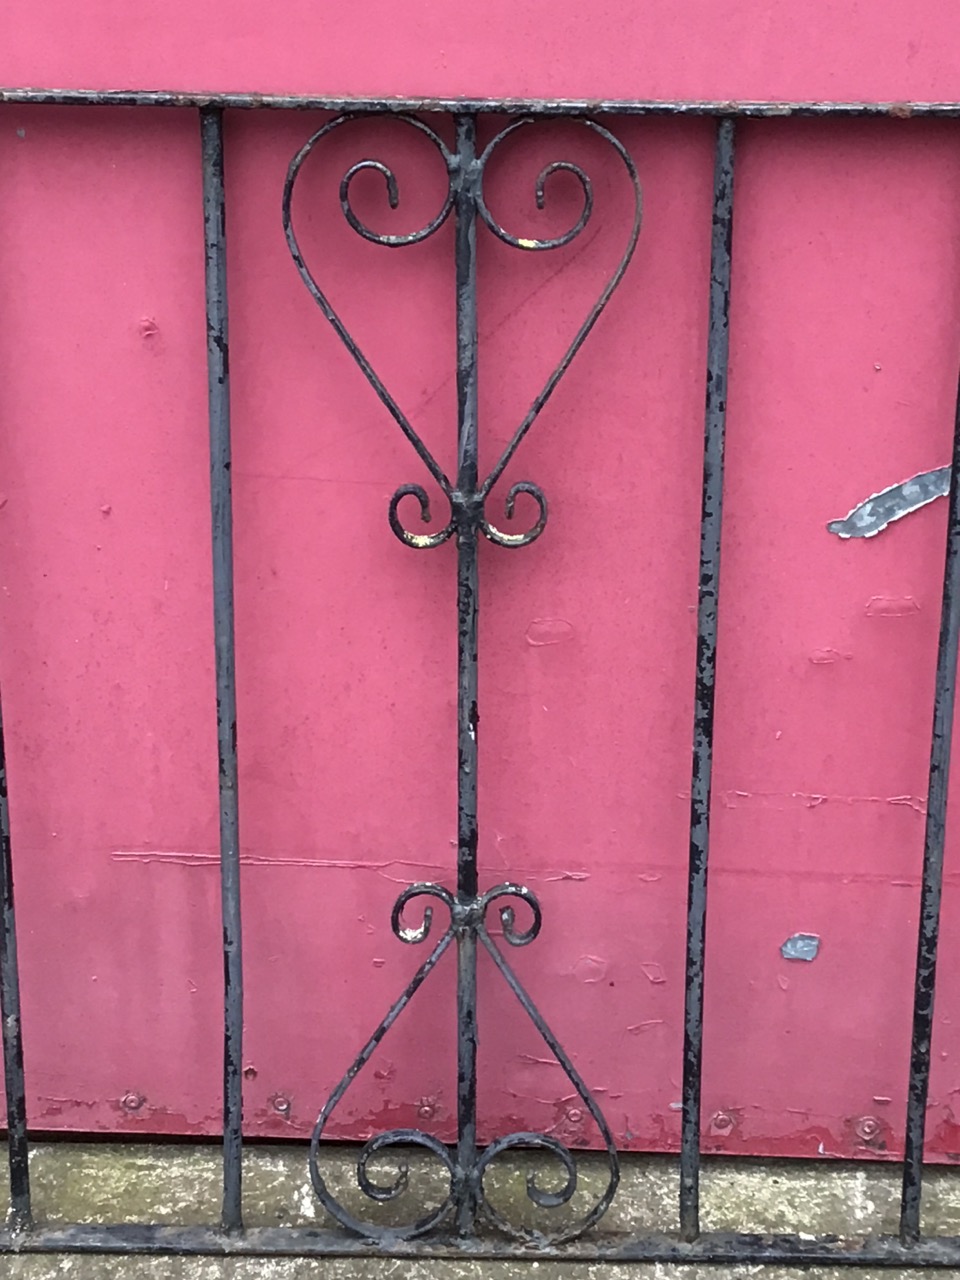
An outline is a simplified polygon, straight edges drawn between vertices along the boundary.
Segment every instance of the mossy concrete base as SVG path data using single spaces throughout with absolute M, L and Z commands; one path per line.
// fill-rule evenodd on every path
M 513 1280 L 524 1271 L 534 1280 L 722 1280 L 755 1276 L 770 1280 L 824 1280 L 828 1277 L 886 1280 L 952 1273 L 823 1267 L 633 1264 L 582 1262 L 363 1258 L 351 1259 L 172 1258 L 24 1255 L 0 1257 L 2 1280 L 42 1280 L 64 1276 L 76 1280 L 153 1280 L 300 1280 L 321 1275 L 326 1280 L 427 1280 Z M 199 1224 L 218 1220 L 220 1181 L 219 1149 L 213 1146 L 54 1143 L 35 1145 L 30 1158 L 36 1220 L 45 1224 L 127 1222 Z M 843 1165 L 722 1160 L 704 1162 L 702 1216 L 704 1229 L 854 1235 L 894 1232 L 898 1218 L 899 1182 L 897 1166 L 878 1164 Z M 244 1213 L 249 1226 L 331 1225 L 310 1188 L 303 1146 L 248 1146 L 244 1168 Z M 669 1158 L 627 1157 L 620 1190 L 601 1230 L 617 1235 L 675 1230 L 678 1183 L 677 1161 Z M 924 1231 L 931 1234 L 960 1235 L 960 1171 L 930 1170 L 924 1184 Z M 524 1188 L 529 1162 L 505 1162 L 489 1180 L 489 1194 L 512 1218 L 531 1212 Z M 332 1189 L 350 1198 L 357 1151 L 331 1147 L 324 1158 Z M 584 1175 L 575 1200 L 583 1203 L 602 1186 L 602 1164 L 590 1156 L 580 1158 Z M 426 1200 L 440 1188 L 427 1164 L 412 1160 L 410 1182 Z M 550 1163 L 544 1161 L 539 1180 L 550 1186 Z M 382 1163 L 384 1182 L 396 1158 L 388 1155 Z

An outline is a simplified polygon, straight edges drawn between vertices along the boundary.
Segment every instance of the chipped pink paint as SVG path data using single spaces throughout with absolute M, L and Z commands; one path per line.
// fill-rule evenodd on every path
M 590 955 L 586 955 L 579 958 L 573 967 L 574 976 L 580 981 L 587 984 L 599 983 L 606 977 L 609 963 L 600 957 Z
M 558 618 L 536 618 L 531 621 L 526 631 L 526 639 L 528 644 L 535 647 L 559 644 L 572 638 L 574 631 L 573 626 L 568 621 Z
M 869 617 L 908 617 L 920 612 L 920 604 L 914 597 L 909 595 L 900 597 L 874 596 L 867 601 L 864 612 Z

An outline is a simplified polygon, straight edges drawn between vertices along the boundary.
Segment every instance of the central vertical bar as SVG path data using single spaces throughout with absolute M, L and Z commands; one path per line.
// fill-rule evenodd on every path
M 477 166 L 475 117 L 468 115 L 455 116 L 457 158 L 455 224 L 458 429 L 458 471 L 454 508 L 457 518 L 458 574 L 458 815 L 457 894 L 459 906 L 469 911 L 478 894 L 477 848 L 478 602 L 478 513 L 475 499 L 478 477 L 477 382 L 476 201 Z M 470 1179 L 476 1164 L 477 953 L 475 930 L 469 918 L 458 934 L 457 1026 L 458 1030 L 458 1167 L 464 1180 L 456 1226 L 462 1236 L 474 1233 L 477 1199 Z

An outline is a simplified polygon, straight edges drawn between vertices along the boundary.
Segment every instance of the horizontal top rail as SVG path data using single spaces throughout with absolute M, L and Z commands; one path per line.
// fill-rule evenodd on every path
M 0 103 L 38 105 L 193 108 L 315 110 L 370 113 L 395 112 L 479 113 L 498 112 L 537 115 L 678 115 L 685 116 L 806 117 L 831 116 L 907 118 L 916 117 L 960 117 L 960 101 L 928 102 L 896 101 L 862 102 L 826 101 L 719 101 L 590 99 L 383 97 L 329 97 L 314 95 L 274 95 L 249 92 L 206 93 L 163 90 L 107 90 L 0 87 Z

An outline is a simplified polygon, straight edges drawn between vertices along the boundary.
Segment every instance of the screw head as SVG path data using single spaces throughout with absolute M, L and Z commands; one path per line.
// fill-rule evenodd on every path
M 143 1106 L 146 1100 L 143 1095 L 135 1092 L 129 1092 L 123 1096 L 120 1103 L 121 1107 L 126 1111 L 130 1113 L 134 1113 L 140 1110 Z
M 418 1116 L 423 1119 L 428 1120 L 433 1118 L 435 1114 L 435 1106 L 430 1100 L 422 1100 L 418 1107 Z
M 878 1119 L 870 1115 L 861 1116 L 856 1122 L 855 1127 L 856 1135 L 865 1143 L 875 1142 L 880 1136 L 882 1127 Z
M 282 1094 L 277 1094 L 271 1100 L 272 1108 L 279 1114 L 285 1116 L 289 1114 L 291 1109 L 291 1103 L 289 1098 Z
M 569 1121 L 576 1124 L 582 1122 L 583 1118 L 583 1111 L 579 1108 L 574 1107 L 569 1109 L 568 1109 L 566 1114 Z
M 730 1113 L 723 1111 L 719 1111 L 713 1115 L 711 1122 L 711 1127 L 718 1132 L 725 1133 L 731 1131 L 735 1125 L 735 1119 Z

